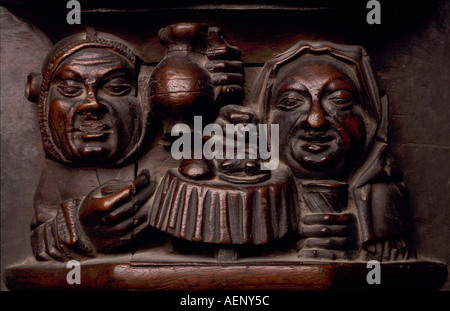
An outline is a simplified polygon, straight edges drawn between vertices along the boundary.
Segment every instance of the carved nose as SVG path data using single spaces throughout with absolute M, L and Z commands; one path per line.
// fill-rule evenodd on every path
M 77 108 L 77 112 L 89 112 L 98 113 L 102 112 L 102 113 L 106 111 L 106 107 L 98 101 L 97 97 L 96 96 L 94 88 L 91 85 L 88 89 L 87 94 L 85 99 Z
M 308 114 L 307 121 L 309 125 L 313 128 L 319 128 L 325 125 L 326 123 L 324 112 L 322 107 L 320 101 L 314 101 L 311 106 Z

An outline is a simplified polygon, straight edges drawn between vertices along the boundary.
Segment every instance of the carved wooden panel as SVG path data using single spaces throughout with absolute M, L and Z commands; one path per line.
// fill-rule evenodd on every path
M 190 6 L 193 17 L 184 19 L 181 13 L 185 6 L 106 9 L 110 15 L 103 24 L 94 18 L 101 14 L 88 4 L 82 14 L 87 17 L 85 24 L 52 31 L 48 28 L 62 22 L 45 20 L 46 13 L 34 13 L 16 3 L 11 9 L 28 20 L 20 23 L 35 23 L 55 42 L 38 61 L 42 70 L 30 70 L 28 78 L 17 81 L 29 102 L 35 103 L 33 146 L 39 146 L 39 176 L 24 209 L 33 210 L 25 263 L 12 261 L 6 270 L 6 284 L 10 289 L 37 288 L 67 288 L 62 279 L 67 261 L 80 261 L 86 288 L 92 288 L 97 274 L 102 273 L 113 289 L 174 289 L 187 280 L 195 285 L 185 290 L 206 289 L 218 281 L 216 289 L 323 289 L 346 288 L 366 282 L 364 266 L 370 259 L 379 262 L 388 275 L 386 287 L 404 286 L 434 288 L 441 286 L 447 278 L 447 265 L 420 252 L 421 240 L 413 234 L 417 222 L 403 173 L 392 144 L 389 89 L 393 85 L 375 67 L 371 53 L 391 49 L 387 43 L 361 45 L 361 36 L 351 31 L 344 39 L 329 24 L 315 26 L 309 23 L 313 17 L 326 18 L 334 8 L 328 3 L 319 9 L 306 4 L 295 6 Z M 277 11 L 267 32 L 260 18 Z M 115 23 L 114 16 L 143 23 L 129 26 Z M 219 14 L 224 9 L 236 18 L 236 24 Z M 149 21 L 146 17 L 160 11 L 166 19 L 159 17 Z M 4 9 L 7 22 L 13 26 L 12 13 Z M 274 26 L 277 19 L 284 17 L 287 24 Z M 248 16 L 258 21 L 257 26 L 249 26 Z M 337 27 L 345 30 L 351 22 L 347 20 Z M 243 269 L 249 272 L 245 279 L 237 276 Z M 55 280 L 38 277 L 53 273 Z M 307 19 L 294 25 L 300 15 Z M 206 19 L 200 12 L 212 12 Z M 25 69 L 37 67 L 23 63 Z M 280 37 L 270 38 L 278 30 Z M 290 284 L 280 285 L 283 278 Z M 172 282 L 176 275 L 182 281 Z M 181 267 L 176 273 L 173 264 Z

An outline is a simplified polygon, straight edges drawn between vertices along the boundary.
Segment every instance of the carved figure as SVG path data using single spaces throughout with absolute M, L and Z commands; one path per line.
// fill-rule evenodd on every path
M 35 194 L 31 236 L 32 252 L 37 261 L 82 259 L 82 284 L 71 284 L 65 263 L 38 263 L 30 258 L 5 269 L 5 284 L 11 289 L 54 288 L 175 290 L 244 289 L 313 290 L 371 286 L 366 260 L 403 262 L 383 264 L 383 286 L 433 287 L 443 284 L 448 274 L 446 264 L 407 259 L 415 258 L 414 246 L 408 238 L 412 228 L 409 216 L 407 195 L 400 172 L 389 150 L 388 131 L 388 101 L 364 47 L 323 42 L 301 41 L 285 52 L 267 61 L 256 78 L 257 63 L 267 51 L 250 56 L 247 69 L 253 88 L 244 101 L 244 69 L 239 48 L 228 44 L 218 28 L 200 23 L 178 23 L 162 28 L 157 35 L 167 51 L 159 64 L 141 61 L 126 42 L 91 28 L 59 41 L 48 55 L 39 74 L 30 74 L 26 88 L 26 97 L 37 104 L 38 118 L 46 160 Z M 187 123 L 188 143 L 176 142 L 174 126 Z M 171 152 L 177 145 L 194 152 L 194 158 L 180 158 Z M 279 40 L 259 40 L 258 44 L 271 41 L 277 49 L 287 41 L 285 36 Z M 132 36 L 137 42 L 153 21 Z M 198 119 L 203 124 L 216 123 L 199 133 Z M 209 146 L 209 156 L 222 149 L 222 156 L 212 158 L 206 155 Z M 248 38 L 248 30 L 236 39 Z M 172 20 L 177 16 L 166 10 Z
M 376 244 L 381 242 L 385 258 L 408 258 L 409 250 L 403 236 L 410 228 L 401 178 L 387 149 L 387 96 L 382 93 L 364 48 L 326 43 L 301 43 L 266 63 L 252 93 L 251 102 L 259 104 L 262 120 L 269 124 L 280 124 L 280 159 L 285 163 L 277 172 L 261 171 L 259 159 L 227 159 L 208 161 L 204 159 L 183 160 L 177 172 L 165 163 L 164 178 L 158 177 L 152 182 L 148 170 L 136 177 L 137 168 L 146 166 L 145 160 L 128 165 L 147 139 L 150 115 L 162 121 L 167 136 L 170 127 L 179 122 L 190 123 L 193 116 L 199 114 L 210 118 L 215 117 L 221 104 L 231 102 L 224 99 L 227 93 L 242 96 L 243 75 L 238 50 L 225 42 L 218 29 L 202 24 L 174 24 L 160 30 L 159 37 L 168 47 L 167 55 L 152 73 L 147 103 L 139 97 L 138 84 L 139 58 L 123 43 L 99 37 L 90 29 L 85 36 L 70 37 L 55 45 L 44 66 L 41 86 L 31 77 L 28 86 L 28 98 L 38 101 L 39 118 L 45 151 L 51 162 L 43 175 L 35 196 L 36 220 L 32 224 L 34 252 L 38 258 L 52 257 L 60 259 L 78 254 L 93 255 L 97 252 L 115 252 L 127 246 L 134 234 L 150 226 L 188 240 L 222 244 L 266 243 L 297 228 L 303 238 L 299 244 L 301 257 L 328 258 L 358 258 L 363 249 L 369 255 L 378 256 Z M 223 109 L 216 121 L 224 128 L 227 123 L 257 124 L 260 118 L 248 108 L 230 105 Z M 150 212 L 140 208 L 152 195 L 155 184 L 161 178 L 161 183 L 155 199 L 149 202 Z M 104 170 L 116 177 L 99 182 L 98 173 L 100 167 L 121 166 Z M 54 180 L 65 180 L 65 188 L 55 189 Z M 289 169 L 296 178 L 297 188 L 291 181 Z M 297 191 L 298 187 L 301 209 L 297 209 Z M 253 232 L 256 227 L 264 231 L 266 235 Z M 74 178 L 85 180 L 81 186 Z M 90 169 L 78 170 L 79 165 Z
M 39 118 L 44 147 L 48 159 L 35 194 L 35 218 L 32 223 L 32 245 L 35 256 L 40 260 L 78 258 L 127 250 L 135 236 L 147 228 L 147 210 L 142 207 L 152 195 L 160 175 L 159 169 L 163 166 L 164 172 L 172 165 L 164 159 L 160 159 L 160 163 L 154 163 L 155 158 L 145 157 L 137 161 L 152 140 L 151 123 L 153 118 L 161 120 L 168 116 L 153 99 L 179 101 L 179 115 L 186 116 L 202 112 L 192 108 L 197 99 L 193 90 L 184 89 L 185 78 L 180 78 L 175 67 L 181 62 L 185 74 L 203 73 L 195 81 L 203 85 L 205 78 L 210 84 L 210 104 L 214 106 L 228 98 L 242 95 L 243 75 L 239 49 L 227 45 L 217 28 L 194 24 L 176 24 L 178 40 L 189 41 L 190 36 L 200 29 L 205 32 L 201 40 L 206 40 L 204 53 L 210 56 L 207 70 L 196 63 L 198 56 L 191 58 L 185 53 L 174 62 L 164 60 L 154 73 L 153 78 L 158 77 L 158 70 L 173 78 L 158 82 L 159 87 L 155 86 L 155 78 L 150 84 L 150 94 L 142 94 L 138 76 L 141 61 L 124 42 L 107 34 L 98 35 L 91 27 L 86 33 L 69 37 L 56 44 L 44 64 L 42 75 L 30 74 L 26 92 L 28 99 L 38 102 Z M 137 177 L 138 167 L 149 168 L 143 171 Z M 208 110 L 207 116 L 214 117 L 213 110 Z M 182 96 L 183 91 L 189 93 L 187 97 Z M 171 70 L 175 70 L 177 74 L 171 76 Z M 155 111 L 150 112 L 150 102 Z M 168 89 L 161 88 L 162 82 Z M 160 95 L 161 90 L 169 92 Z M 186 61 L 191 65 L 185 67 Z
M 406 235 L 411 230 L 406 195 L 401 175 L 388 149 L 387 120 L 388 99 L 380 86 L 365 49 L 358 46 L 342 45 L 325 42 L 299 42 L 289 50 L 267 61 L 256 83 L 251 100 L 262 108 L 262 120 L 270 124 L 280 124 L 280 157 L 291 169 L 297 180 L 302 207 L 299 231 L 303 238 L 299 257 L 332 259 L 341 258 L 372 258 L 388 260 L 409 258 L 412 250 Z M 359 234 L 355 236 L 356 227 Z
M 148 172 L 136 178 L 134 164 L 126 165 L 127 161 L 139 150 L 146 136 L 147 110 L 138 98 L 138 86 L 139 58 L 123 43 L 109 37 L 99 37 L 93 29 L 88 29 L 87 33 L 71 36 L 57 43 L 44 63 L 40 88 L 37 88 L 39 75 L 31 75 L 27 90 L 29 99 L 38 101 L 38 115 L 45 153 L 48 158 L 47 165 L 42 174 L 35 197 L 35 217 L 31 225 L 33 252 L 38 259 L 47 260 L 51 258 L 59 260 L 82 256 L 92 256 L 99 252 L 109 252 L 125 247 L 131 241 L 131 230 L 146 219 L 136 212 L 153 191 Z M 116 169 L 100 169 L 102 168 L 122 165 Z

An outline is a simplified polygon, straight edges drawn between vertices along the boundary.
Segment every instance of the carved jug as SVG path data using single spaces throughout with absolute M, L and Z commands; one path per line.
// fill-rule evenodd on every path
M 195 115 L 207 116 L 214 108 L 214 90 L 209 73 L 205 67 L 207 61 L 206 52 L 208 36 L 208 25 L 197 23 L 179 23 L 162 28 L 159 32 L 160 40 L 167 50 L 164 58 L 154 70 L 151 77 L 150 88 L 151 108 L 155 116 L 161 121 L 164 128 L 165 138 L 169 138 L 171 130 L 174 124 L 179 123 L 191 124 Z

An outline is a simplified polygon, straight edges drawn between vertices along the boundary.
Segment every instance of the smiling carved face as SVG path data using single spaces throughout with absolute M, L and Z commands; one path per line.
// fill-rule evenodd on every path
M 345 177 L 358 159 L 364 147 L 366 134 L 361 103 L 360 93 L 351 78 L 331 62 L 321 59 L 314 60 L 314 56 L 306 60 L 299 59 L 287 65 L 281 69 L 273 85 L 271 103 L 272 123 L 280 125 L 280 144 L 284 144 L 280 149 L 280 156 L 289 165 L 296 176 L 304 178 L 326 178 L 341 179 Z
M 108 49 L 100 48 L 86 48 L 75 53 L 60 63 L 52 78 L 48 101 L 48 117 L 50 130 L 52 138 L 66 159 L 70 161 L 85 164 L 113 163 L 125 156 L 130 152 L 138 132 L 136 86 L 136 71 L 134 65 L 125 58 Z

